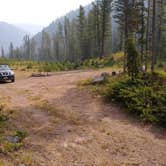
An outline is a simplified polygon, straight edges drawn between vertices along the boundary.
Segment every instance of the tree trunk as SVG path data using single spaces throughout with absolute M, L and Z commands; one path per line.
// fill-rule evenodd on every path
M 141 14 L 141 27 L 142 25 L 141 30 L 141 63 L 143 63 L 144 49 L 144 41 L 143 43 L 144 37 L 144 0 L 142 0 L 142 7 L 141 11 L 142 9 Z
M 128 0 L 125 0 L 125 42 L 124 55 L 124 60 L 123 64 L 124 62 L 123 67 L 123 71 L 126 72 L 126 60 L 127 56 L 126 53 L 127 55 L 126 49 L 127 45 L 128 33 L 128 13 L 127 15 L 128 11 L 127 13 L 128 7 Z
M 156 0 L 153 0 L 153 10 L 152 25 L 152 62 L 151 69 L 153 73 L 154 71 L 155 66 L 156 54 Z
M 146 72 L 148 67 L 148 63 L 149 49 L 149 33 L 150 19 L 150 7 L 151 3 L 150 5 L 150 0 L 148 0 L 148 9 L 147 22 L 146 38 L 146 49 L 145 62 L 145 70 Z

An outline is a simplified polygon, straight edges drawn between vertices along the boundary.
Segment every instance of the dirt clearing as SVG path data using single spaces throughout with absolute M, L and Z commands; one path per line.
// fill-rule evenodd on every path
M 16 166 L 102 166 L 115 166 L 119 165 L 136 166 L 166 166 L 166 134 L 164 130 L 160 128 L 153 127 L 149 125 L 145 125 L 130 117 L 118 108 L 110 104 L 103 103 L 100 97 L 92 95 L 89 91 L 78 87 L 78 82 L 101 73 L 103 71 L 81 71 L 77 72 L 68 72 L 48 77 L 39 78 L 21 77 L 13 84 L 0 84 L 0 101 L 6 104 L 6 108 L 14 110 L 14 114 L 10 120 L 10 124 L 7 130 L 13 130 L 17 129 L 26 131 L 27 135 L 20 150 L 6 154 L 0 153 L 0 160 L 5 166 L 9 165 Z

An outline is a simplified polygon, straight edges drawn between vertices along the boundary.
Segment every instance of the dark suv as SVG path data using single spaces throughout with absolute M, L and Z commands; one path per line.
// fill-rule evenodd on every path
M 8 65 L 0 65 L 0 82 L 4 82 L 8 81 L 15 82 L 15 76 L 14 72 L 10 69 Z

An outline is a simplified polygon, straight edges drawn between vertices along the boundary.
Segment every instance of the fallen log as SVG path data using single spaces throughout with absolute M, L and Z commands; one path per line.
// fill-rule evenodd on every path
M 52 75 L 48 73 L 32 73 L 31 77 L 47 77 Z

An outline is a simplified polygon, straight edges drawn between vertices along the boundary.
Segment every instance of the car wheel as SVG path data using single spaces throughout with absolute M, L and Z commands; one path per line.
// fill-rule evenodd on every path
M 15 82 L 15 78 L 14 77 L 11 81 L 12 83 Z

